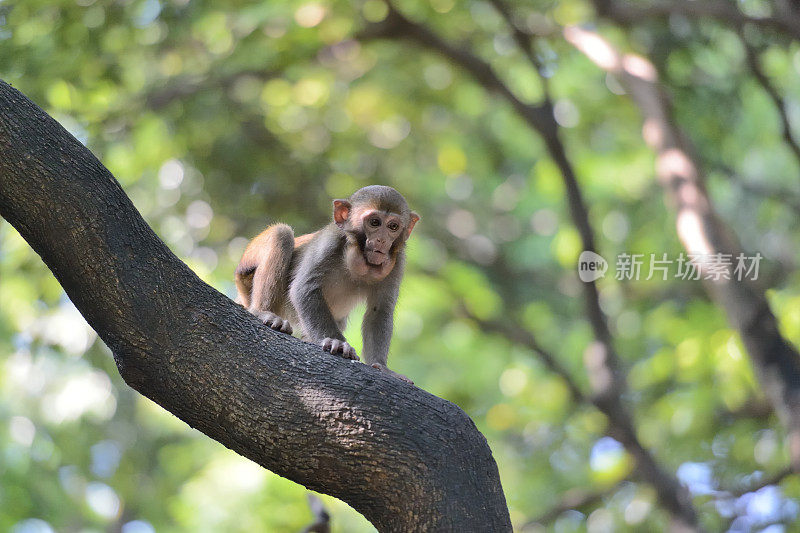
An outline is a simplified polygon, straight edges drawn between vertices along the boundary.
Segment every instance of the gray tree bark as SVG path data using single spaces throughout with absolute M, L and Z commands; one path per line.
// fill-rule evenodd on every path
M 279 475 L 347 502 L 383 531 L 511 531 L 510 520 L 497 468 L 486 441 L 469 417 L 455 405 L 364 365 L 326 354 L 320 348 L 268 329 L 241 307 L 203 282 L 163 244 L 142 218 L 108 170 L 65 129 L 15 89 L 0 80 L 0 214 L 14 226 L 46 263 L 84 317 L 111 349 L 121 375 L 130 386 L 212 438 Z

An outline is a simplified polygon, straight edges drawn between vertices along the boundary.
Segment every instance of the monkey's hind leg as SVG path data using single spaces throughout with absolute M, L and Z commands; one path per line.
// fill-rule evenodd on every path
M 292 228 L 285 224 L 277 224 L 270 227 L 257 237 L 257 243 L 253 243 L 257 251 L 255 269 L 252 279 L 251 295 L 248 310 L 255 315 L 264 323 L 273 329 L 292 334 L 292 328 L 289 321 L 276 314 L 285 307 L 287 295 L 292 255 L 294 248 L 294 234 Z

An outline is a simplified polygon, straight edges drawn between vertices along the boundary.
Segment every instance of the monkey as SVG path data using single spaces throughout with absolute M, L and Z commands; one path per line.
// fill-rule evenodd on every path
M 362 324 L 364 362 L 374 368 L 409 382 L 409 378 L 389 369 L 387 361 L 393 326 L 393 316 L 405 263 L 405 246 L 415 225 L 420 219 L 419 215 L 411 211 L 404 197 L 396 190 L 388 186 L 372 185 L 357 190 L 347 199 L 333 199 L 333 221 L 316 232 L 295 237 L 292 227 L 281 223 L 269 226 L 249 243 L 235 271 L 235 280 L 239 303 L 269 327 L 289 334 L 293 332 L 292 324 L 300 327 L 304 339 L 320 345 L 325 351 L 353 360 L 359 360 L 355 350 L 342 335 L 350 313 L 359 302 L 366 301 L 366 310 Z

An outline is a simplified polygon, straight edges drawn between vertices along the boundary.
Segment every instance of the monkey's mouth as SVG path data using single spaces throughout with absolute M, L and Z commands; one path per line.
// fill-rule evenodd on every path
M 366 250 L 364 255 L 366 260 L 368 264 L 375 266 L 380 266 L 387 261 L 387 254 L 381 251 L 377 250 Z

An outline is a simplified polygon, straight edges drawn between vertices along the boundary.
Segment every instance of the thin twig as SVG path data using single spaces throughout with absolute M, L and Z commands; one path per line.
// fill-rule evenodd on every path
M 548 80 L 542 73 L 543 67 L 540 60 L 536 57 L 535 50 L 535 42 L 533 36 L 529 33 L 523 30 L 517 25 L 509 8 L 503 0 L 490 0 L 492 4 L 501 15 L 506 22 L 519 49 L 521 50 L 538 74 L 543 87 L 544 98 L 548 102 L 551 100 Z
M 523 525 L 521 529 L 536 525 L 545 525 L 552 522 L 565 512 L 572 509 L 579 510 L 592 507 L 614 492 L 619 485 L 619 483 L 605 490 L 597 491 L 591 491 L 583 489 L 573 489 L 566 492 L 563 496 L 562 500 L 546 511 Z
M 752 484 L 725 491 L 728 494 L 732 497 L 740 497 L 748 493 L 757 491 L 765 487 L 779 484 L 787 477 L 796 473 L 791 467 L 787 467 L 771 475 L 763 478 Z
M 736 170 L 728 165 L 718 163 L 713 166 L 722 173 L 729 183 L 733 184 L 744 191 L 774 202 L 785 205 L 783 206 L 794 211 L 800 215 L 800 194 L 796 191 L 767 185 L 760 183 L 755 183 L 737 174 Z
M 575 403 L 586 403 L 590 401 L 582 391 L 573 377 L 551 352 L 541 346 L 533 334 L 518 323 L 514 323 L 509 320 L 486 320 L 478 317 L 464 306 L 460 306 L 460 312 L 474 322 L 484 331 L 501 335 L 510 342 L 523 346 L 533 351 L 546 368 L 563 379 Z
M 782 136 L 791 151 L 800 167 L 800 145 L 792 132 L 792 128 L 788 114 L 788 106 L 771 82 L 764 71 L 757 51 L 747 41 L 742 32 L 739 32 L 741 42 L 745 50 L 748 65 L 754 77 L 762 88 L 773 102 L 778 113 L 781 124 Z

